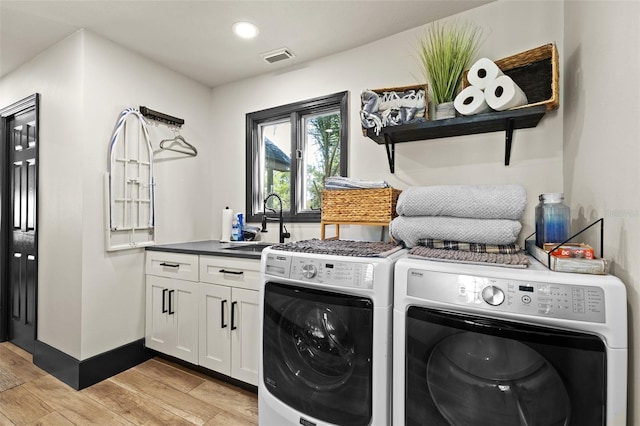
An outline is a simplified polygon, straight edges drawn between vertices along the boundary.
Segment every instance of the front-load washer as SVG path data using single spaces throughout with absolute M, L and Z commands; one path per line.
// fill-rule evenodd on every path
M 395 271 L 394 320 L 393 425 L 525 426 L 541 425 L 576 426 L 622 426 L 626 420 L 627 355 L 627 321 L 626 288 L 618 278 L 607 276 L 553 272 L 532 258 L 530 268 L 522 269 L 460 264 L 406 258 L 397 261 Z
M 397 251 L 385 257 L 366 257 L 326 254 L 332 250 L 318 250 L 324 253 L 307 253 L 267 248 L 262 253 L 262 282 L 260 300 L 261 353 L 258 390 L 259 410 L 259 424 L 263 426 L 310 425 L 343 425 L 347 426 L 386 425 L 391 423 L 391 349 L 393 285 L 393 268 L 397 259 L 406 254 L 399 246 Z M 338 243 L 326 242 L 328 247 Z M 314 240 L 322 247 L 321 240 Z

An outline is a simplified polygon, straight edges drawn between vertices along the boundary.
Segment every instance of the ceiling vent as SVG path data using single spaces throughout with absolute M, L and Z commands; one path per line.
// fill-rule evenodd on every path
M 288 48 L 282 48 L 277 50 L 265 53 L 261 55 L 264 60 L 270 64 L 290 59 L 296 57 Z

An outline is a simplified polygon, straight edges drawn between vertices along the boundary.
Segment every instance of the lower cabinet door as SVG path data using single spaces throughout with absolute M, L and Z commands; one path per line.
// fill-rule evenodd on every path
M 147 347 L 192 363 L 198 363 L 198 335 L 197 296 L 194 291 L 196 283 L 157 276 L 146 275 L 146 306 L 145 343 Z
M 231 376 L 237 379 L 251 384 L 257 386 L 258 384 L 258 370 L 260 349 L 259 344 L 259 292 L 251 290 L 237 288 L 233 288 L 232 295 L 234 300 L 232 304 L 231 339 Z
M 167 302 L 169 279 L 148 275 L 146 277 L 146 309 L 145 332 L 145 344 L 148 348 L 156 350 L 163 353 L 172 354 L 175 343 L 175 316 L 168 316 Z
M 199 310 L 199 365 L 219 372 L 226 375 L 231 376 L 230 344 L 231 344 L 230 335 L 231 331 L 230 316 L 232 302 L 231 297 L 231 287 L 200 283 Z
M 173 287 L 174 292 L 169 291 L 169 310 L 168 315 L 175 316 L 176 326 L 176 341 L 174 347 L 174 356 L 197 365 L 198 359 L 198 314 L 197 293 L 196 289 L 197 283 L 180 280 L 174 280 Z

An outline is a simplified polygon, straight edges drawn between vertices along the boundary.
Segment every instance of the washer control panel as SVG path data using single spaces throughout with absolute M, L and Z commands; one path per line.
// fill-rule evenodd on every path
M 572 320 L 605 323 L 605 295 L 602 287 L 551 283 L 462 275 L 410 269 L 408 273 L 407 291 L 408 295 L 430 300 L 456 304 L 469 305 L 506 312 Z
M 270 253 L 267 258 L 264 271 L 268 274 L 299 281 L 347 287 L 372 289 L 374 278 L 374 265 L 370 263 L 335 261 L 331 261 L 322 259 L 275 254 Z

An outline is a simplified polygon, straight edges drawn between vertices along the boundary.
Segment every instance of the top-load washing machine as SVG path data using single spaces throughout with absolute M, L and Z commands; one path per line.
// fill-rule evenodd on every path
M 310 425 L 343 425 L 347 426 L 386 425 L 391 423 L 391 349 L 393 286 L 393 266 L 407 251 L 396 246 L 382 257 L 363 257 L 360 248 L 380 247 L 379 243 L 358 242 L 355 250 L 342 250 L 343 242 L 312 240 L 312 251 L 307 244 L 298 252 L 299 244 L 290 243 L 284 246 L 285 250 L 265 249 L 262 254 L 261 321 L 261 349 L 259 383 L 259 424 L 263 426 Z
M 616 277 L 552 272 L 534 259 L 529 268 L 522 270 L 491 266 L 466 265 L 407 258 L 397 261 L 395 271 L 394 321 L 393 425 L 539 426 L 625 426 L 626 416 L 627 356 L 627 305 L 625 285 Z

